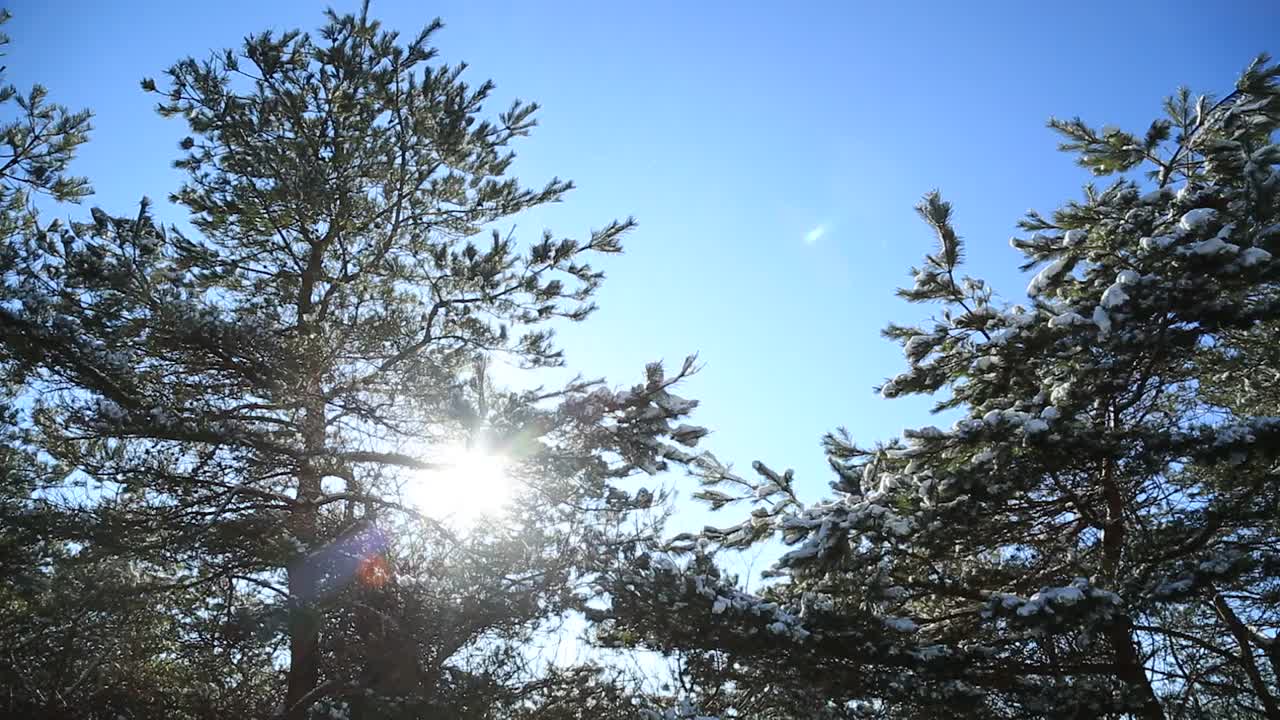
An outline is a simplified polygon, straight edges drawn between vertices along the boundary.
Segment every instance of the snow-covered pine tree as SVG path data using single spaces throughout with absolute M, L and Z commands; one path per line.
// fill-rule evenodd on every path
M 696 557 L 686 568 L 648 557 L 614 576 L 611 609 L 598 615 L 604 636 L 690 657 L 705 710 L 737 717 L 1280 718 L 1280 469 L 1280 398 L 1276 393 L 1276 321 L 1280 306 L 1280 145 L 1280 69 L 1262 56 L 1221 101 L 1178 92 L 1144 135 L 1095 130 L 1079 120 L 1050 123 L 1067 137 L 1063 147 L 1099 176 L 1149 169 L 1145 179 L 1121 179 L 1046 217 L 1032 213 L 1022 225 L 1029 235 L 1011 241 L 1037 271 L 1023 303 L 999 303 L 987 283 L 960 274 L 962 248 L 949 205 L 933 192 L 917 208 L 939 241 L 901 297 L 942 307 L 926 326 L 889 325 L 886 335 L 902 343 L 910 368 L 879 388 L 886 397 L 927 393 L 959 418 L 950 428 L 922 427 L 875 448 L 858 446 L 842 431 L 826 437 L 835 497 L 807 506 L 794 494 L 792 476 L 756 464 L 758 478 L 740 477 L 707 456 L 703 498 L 718 507 L 742 500 L 756 505 L 748 521 L 672 543 Z M 708 547 L 742 548 L 778 535 L 791 549 L 776 562 L 777 580 L 759 597 L 735 591 L 713 566 Z
M 173 621 L 166 637 L 198 649 L 199 668 L 166 710 L 168 718 L 261 714 L 264 700 L 290 719 L 335 709 L 358 716 L 490 716 L 494 705 L 555 694 L 545 680 L 523 695 L 514 686 L 531 680 L 513 647 L 543 621 L 583 602 L 582 579 L 629 554 L 651 529 L 632 514 L 655 504 L 652 493 L 616 481 L 691 459 L 686 450 L 706 431 L 673 423 L 696 405 L 669 392 L 693 365 L 667 376 L 657 363 L 627 392 L 580 379 L 555 389 L 511 392 L 493 388 L 480 360 L 498 353 L 529 369 L 562 364 L 548 328 L 555 320 L 584 320 L 603 275 L 587 260 L 618 251 L 633 221 L 611 222 L 581 242 L 546 235 L 526 244 L 493 228 L 516 213 L 563 198 L 572 184 L 557 179 L 531 190 L 509 176 L 512 142 L 533 129 L 535 106 L 518 102 L 489 120 L 482 113 L 493 86 L 465 84 L 461 67 L 437 64 L 429 42 L 438 22 L 407 40 L 379 27 L 366 10 L 356 15 L 331 14 L 316 36 L 295 32 L 249 36 L 242 48 L 174 64 L 164 87 L 146 79 L 162 114 L 182 118 L 191 129 L 178 164 L 188 179 L 172 200 L 189 211 L 194 233 L 162 227 L 145 201 L 136 216 L 116 217 L 95 208 L 91 223 L 29 223 L 9 230 L 0 313 L 5 363 L 22 368 L 23 425 L 39 455 L 68 469 L 68 484 L 80 484 L 78 558 L 119 561 L 118 593 L 145 599 Z M 508 472 L 525 488 L 508 517 L 462 535 L 414 510 L 399 490 L 442 469 L 435 449 L 479 442 L 508 457 Z M 261 658 L 287 658 L 283 676 L 262 675 Z M 79 686 L 99 687 L 110 679 L 89 663 Z M 44 694 L 36 692 L 24 711 L 47 714 Z M 181 666 L 184 653 L 165 650 L 156 661 Z

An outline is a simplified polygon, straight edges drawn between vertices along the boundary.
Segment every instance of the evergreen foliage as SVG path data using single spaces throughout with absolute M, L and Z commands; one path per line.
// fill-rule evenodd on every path
M 1050 122 L 1082 165 L 1102 176 L 1146 168 L 1143 180 L 1122 177 L 1045 217 L 1033 212 L 1021 224 L 1028 235 L 1011 240 L 1036 272 L 1023 303 L 1001 302 L 986 282 L 961 274 L 962 247 L 949 202 L 930 192 L 917 209 L 938 240 L 901 297 L 941 308 L 924 326 L 889 325 L 884 335 L 902 344 L 909 368 L 878 389 L 886 398 L 922 393 L 959 418 L 950 428 L 920 427 L 873 448 L 857 444 L 842 430 L 826 436 L 825 450 L 835 476 L 832 498 L 808 505 L 795 494 L 792 475 L 755 464 L 756 477 L 742 477 L 707 454 L 699 460 L 703 499 L 718 508 L 741 502 L 755 506 L 744 522 L 674 539 L 669 549 L 692 558 L 680 566 L 658 554 L 613 575 L 611 607 L 595 615 L 605 637 L 686 657 L 692 704 L 667 716 L 688 717 L 695 710 L 752 718 L 1280 718 L 1280 404 L 1276 392 L 1280 233 L 1280 68 L 1262 56 L 1244 72 L 1232 93 L 1219 101 L 1179 91 L 1144 135 L 1094 129 L 1079 120 Z M 777 579 L 759 596 L 740 592 L 714 565 L 714 550 L 751 547 L 774 537 L 790 547 L 771 572 Z
M 34 91 L 4 132 L 13 153 L 4 171 L 5 244 L 0 315 L 6 376 L 15 379 L 12 441 L 5 446 L 3 563 L 35 589 L 4 589 L 6 710 L 27 715 L 158 717 L 542 717 L 588 687 L 611 687 L 605 673 L 550 671 L 524 650 L 542 624 L 581 607 L 591 598 L 589 579 L 652 537 L 662 499 L 624 480 L 686 461 L 703 430 L 680 424 L 697 404 L 670 392 L 694 367 L 691 359 L 669 375 L 655 362 L 629 391 L 582 379 L 554 388 L 507 390 L 493 386 L 485 364 L 496 355 L 527 369 L 562 366 L 551 325 L 588 318 L 602 277 L 592 258 L 617 252 L 633 220 L 609 222 L 580 241 L 545 234 L 525 243 L 501 226 L 520 211 L 561 200 L 573 185 L 558 178 L 531 189 L 510 176 L 514 142 L 534 129 L 536 105 L 518 102 L 493 116 L 484 112 L 493 84 L 468 85 L 461 66 L 439 64 L 430 42 L 438 21 L 409 39 L 382 29 L 365 11 L 355 15 L 330 14 L 318 33 L 257 34 L 240 48 L 174 64 L 163 83 L 143 80 L 162 114 L 187 123 L 179 166 L 188 178 L 170 199 L 189 212 L 193 233 L 160 224 L 147 201 L 126 217 L 95 208 L 85 221 L 44 223 L 26 209 L 30 188 L 73 201 L 88 187 L 63 173 L 88 119 L 49 105 Z M 467 447 L 501 455 L 521 490 L 503 518 L 460 529 L 408 499 L 414 486 L 468 481 L 441 450 Z
M 156 220 L 149 200 L 125 215 L 94 208 L 74 221 L 46 220 L 37 208 L 82 201 L 92 189 L 69 169 L 91 117 L 51 103 L 44 88 L 0 90 L 0 643 L 0 710 L 5 716 L 75 718 L 437 718 L 523 720 L 774 718 L 1280 718 L 1280 177 L 1280 67 L 1261 56 L 1222 100 L 1179 90 L 1143 133 L 1092 127 L 1079 118 L 1049 122 L 1085 169 L 1117 179 L 1046 215 L 1030 212 L 1012 243 L 1035 273 L 1021 302 L 1004 302 L 985 281 L 967 275 L 952 206 L 933 191 L 916 208 L 937 240 L 899 297 L 939 308 L 929 322 L 885 328 L 906 354 L 907 370 L 877 388 L 883 396 L 930 395 L 955 424 L 914 428 L 869 447 L 839 429 L 824 438 L 833 494 L 815 503 L 801 497 L 793 475 L 757 462 L 748 476 L 695 448 L 708 430 L 683 423 L 698 404 L 672 392 L 695 368 L 691 358 L 670 374 L 656 362 L 627 390 L 580 378 L 550 388 L 499 388 L 487 368 L 496 356 L 530 371 L 564 366 L 552 328 L 589 318 L 604 274 L 591 263 L 619 251 L 633 220 L 611 221 L 577 241 L 548 233 L 526 241 L 509 229 L 518 213 L 565 199 L 573 184 L 558 178 L 530 187 L 511 176 L 515 144 L 534 130 L 537 105 L 519 102 L 491 114 L 492 83 L 468 84 L 463 65 L 440 64 L 431 43 L 438 21 L 408 39 L 381 27 L 365 9 L 351 16 L 330 11 L 317 33 L 251 34 L 239 48 L 182 60 L 143 87 L 188 134 L 176 164 L 186 178 L 169 200 L 190 219 L 186 232 Z M 624 654 L 653 650 L 678 659 L 671 692 L 608 664 L 559 665 L 533 652 L 550 626 L 570 616 L 586 616 L 597 646 Z M 501 514 L 464 527 L 440 518 L 432 483 L 467 483 L 466 452 L 500 455 L 519 490 Z M 687 466 L 713 510 L 751 506 L 741 521 L 663 540 L 665 501 L 633 479 Z M 760 593 L 744 592 L 716 555 L 780 542 L 785 546 Z

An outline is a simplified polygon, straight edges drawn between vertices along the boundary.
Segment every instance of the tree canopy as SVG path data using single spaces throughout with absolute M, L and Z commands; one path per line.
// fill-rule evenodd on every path
M 754 507 L 743 522 L 673 539 L 671 549 L 689 561 L 651 556 L 614 575 L 611 607 L 597 615 L 608 638 L 685 657 L 691 696 L 682 717 L 698 710 L 728 717 L 1279 718 L 1280 550 L 1280 410 L 1274 388 L 1276 316 L 1280 306 L 1280 145 L 1280 69 L 1263 56 L 1243 73 L 1233 92 L 1219 100 L 1179 90 L 1144 134 L 1094 129 L 1079 119 L 1049 123 L 1066 138 L 1061 147 L 1098 176 L 1129 173 L 1046 216 L 1032 212 L 1012 242 L 1034 274 L 1024 302 L 1001 301 L 987 282 L 962 274 L 963 247 L 950 204 L 932 192 L 916 208 L 938 241 L 899 296 L 940 309 L 925 325 L 889 325 L 884 335 L 902 344 L 909 369 L 878 388 L 885 397 L 928 394 L 955 423 L 906 430 L 902 437 L 867 448 L 839 430 L 825 437 L 834 495 L 814 504 L 797 497 L 793 475 L 755 463 L 755 478 L 739 475 L 707 454 L 698 460 L 703 499 L 717 509 L 744 502 Z M 769 542 L 774 537 L 789 547 L 771 573 L 776 579 L 759 595 L 744 594 L 715 563 L 715 553 Z
M 697 365 L 652 363 L 626 388 L 582 376 L 553 385 L 542 371 L 567 365 L 552 331 L 593 315 L 603 255 L 618 254 L 634 220 L 610 220 L 576 238 L 514 233 L 519 214 L 568 199 L 573 183 L 557 178 L 529 186 L 513 176 L 515 149 L 536 127 L 537 104 L 518 102 L 493 113 L 493 87 L 436 58 L 437 21 L 406 38 L 371 19 L 367 5 L 355 15 L 329 11 L 318 31 L 250 34 L 240 47 L 180 61 L 142 87 L 186 134 L 176 164 L 185 179 L 162 206 L 80 211 L 90 180 L 70 174 L 76 150 L 90 138 L 91 115 L 52 104 L 44 88 L 0 88 L 0 672 L 5 714 L 65 718 L 453 718 L 473 720 L 927 718 L 1280 718 L 1280 213 L 1280 66 L 1261 56 L 1222 99 L 1178 91 L 1144 132 L 1098 129 L 1077 118 L 1049 122 L 1084 168 L 1110 180 L 1048 214 L 1029 213 L 1011 243 L 1034 273 L 1023 299 L 1003 300 L 989 283 L 967 274 L 953 206 L 933 191 L 916 208 L 937 241 L 899 297 L 938 309 L 927 322 L 886 327 L 908 367 L 876 389 L 886 398 L 925 394 L 948 420 L 869 445 L 838 428 L 824 438 L 831 495 L 811 502 L 788 471 L 757 462 L 744 474 L 697 447 L 708 431 L 688 421 L 698 403 L 675 393 Z M 751 508 L 722 526 L 667 538 L 662 525 L 672 500 L 642 478 L 676 468 L 693 474 L 697 498 L 722 512 Z M 479 491 L 491 472 L 513 488 L 501 511 L 460 522 L 443 507 L 449 485 Z M 579 664 L 539 655 L 539 641 L 572 620 L 600 653 Z M 780 550 L 759 592 L 745 591 L 726 557 L 748 548 Z M 677 659 L 666 687 L 608 660 L 645 654 Z M 489 372 L 495 358 L 532 373 L 508 388 Z
M 187 233 L 155 220 L 149 201 L 123 217 L 95 208 L 84 221 L 44 223 L 26 201 L 27 188 L 77 200 L 88 186 L 62 173 L 87 128 L 87 116 L 43 104 L 43 91 L 33 91 L 5 132 L 12 154 L 5 170 L 6 239 L 0 317 L 8 375 L 17 379 L 6 485 L 20 519 L 44 507 L 55 519 L 20 537 L 6 527 L 5 560 L 40 590 L 16 589 L 4 600 L 14 664 L 9 710 L 39 714 L 118 710 L 121 715 L 306 717 L 339 708 L 353 717 L 516 715 L 527 693 L 553 693 L 522 643 L 543 624 L 587 602 L 586 580 L 656 532 L 653 492 L 620 482 L 687 459 L 704 430 L 678 422 L 697 405 L 670 392 L 694 367 L 690 359 L 669 376 L 654 362 L 632 389 L 617 393 L 601 381 L 578 379 L 559 387 L 511 390 L 495 386 L 485 364 L 496 355 L 529 370 L 564 364 L 552 340 L 553 322 L 585 320 L 603 275 L 589 260 L 619 251 L 633 220 L 610 221 L 578 241 L 546 233 L 524 242 L 501 224 L 525 209 L 562 200 L 573 184 L 556 178 L 532 188 L 510 176 L 514 142 L 534 129 L 536 105 L 519 102 L 496 114 L 485 113 L 493 83 L 467 84 L 461 66 L 438 63 L 430 43 L 438 21 L 409 39 L 383 29 L 365 10 L 352 16 L 330 12 L 318 33 L 251 34 L 240 48 L 173 64 L 162 83 L 143 79 L 161 114 L 187 124 L 179 166 L 187 179 L 169 200 L 190 215 Z M 433 513 L 431 483 L 468 483 L 467 452 L 499 456 L 518 491 L 504 517 L 461 529 Z M 30 557 L 32 538 L 50 545 L 46 557 Z

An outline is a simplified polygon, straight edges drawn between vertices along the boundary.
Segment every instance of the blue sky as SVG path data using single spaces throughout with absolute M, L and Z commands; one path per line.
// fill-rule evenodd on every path
M 565 203 L 519 219 L 519 231 L 534 237 L 544 226 L 573 236 L 630 213 L 641 221 L 624 256 L 609 261 L 598 315 L 561 335 L 572 368 L 630 384 L 647 361 L 698 352 L 705 368 L 684 392 L 703 401 L 697 419 L 715 432 L 707 446 L 744 468 L 753 459 L 796 468 L 804 489 L 815 498 L 828 479 L 818 444 L 822 432 L 844 424 L 863 442 L 887 438 L 906 426 L 928 424 L 925 399 L 881 400 L 870 388 L 904 368 L 899 348 L 877 335 L 883 324 L 921 316 L 891 294 L 933 239 L 911 209 L 921 194 L 937 186 L 956 205 L 958 229 L 968 240 L 969 273 L 989 279 L 1005 298 L 1021 298 L 1025 285 L 1007 241 L 1026 208 L 1049 210 L 1077 194 L 1087 175 L 1060 152 L 1043 122 L 1053 114 L 1142 130 L 1175 86 L 1224 93 L 1255 53 L 1276 48 L 1280 4 L 1267 2 L 1001 3 L 710 2 L 584 3 L 379 0 L 372 12 L 407 35 L 438 14 L 447 24 L 436 40 L 444 61 L 468 61 L 472 79 L 498 82 L 496 109 L 515 96 L 542 103 L 541 128 L 521 147 L 516 172 L 535 185 L 556 174 L 580 185 Z M 20 86 L 42 81 L 58 103 L 94 109 L 96 129 L 77 166 L 97 187 L 92 203 L 117 213 L 130 213 L 141 195 L 162 200 L 181 180 L 170 167 L 183 126 L 157 117 L 137 83 L 182 57 L 234 45 L 250 31 L 318 26 L 324 4 L 296 1 L 192 3 L 39 1 L 11 3 L 9 79 Z M 358 9 L 352 0 L 334 4 L 341 11 Z

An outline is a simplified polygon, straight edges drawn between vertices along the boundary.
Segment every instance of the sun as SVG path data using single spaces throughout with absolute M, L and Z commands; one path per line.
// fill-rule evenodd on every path
M 409 478 L 404 488 L 406 499 L 420 511 L 431 517 L 467 528 L 475 524 L 481 517 L 501 514 L 512 497 L 514 490 L 508 458 L 483 447 L 450 446 L 433 455 L 432 461 L 437 464 L 435 468 L 419 471 Z

